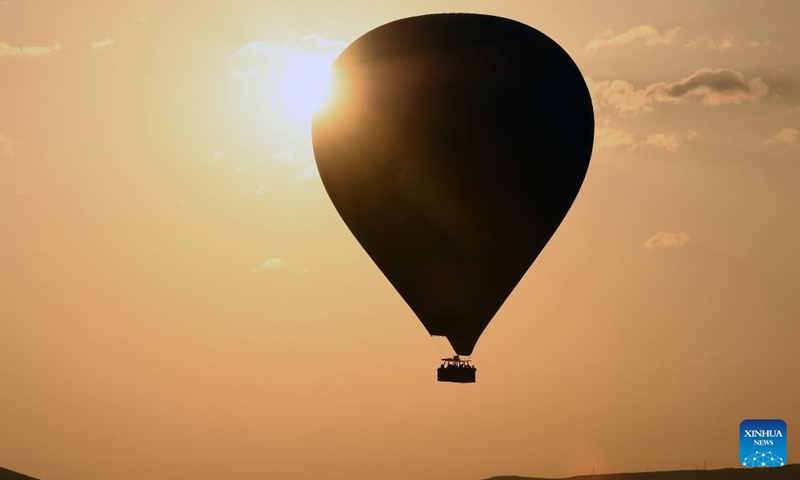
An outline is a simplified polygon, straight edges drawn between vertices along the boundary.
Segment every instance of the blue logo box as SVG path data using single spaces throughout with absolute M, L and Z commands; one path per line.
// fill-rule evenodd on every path
M 787 431 L 786 424 L 783 420 L 769 419 L 758 420 L 754 419 L 742 421 L 739 428 L 740 446 L 740 464 L 745 467 L 783 467 L 787 462 L 787 446 L 786 439 Z

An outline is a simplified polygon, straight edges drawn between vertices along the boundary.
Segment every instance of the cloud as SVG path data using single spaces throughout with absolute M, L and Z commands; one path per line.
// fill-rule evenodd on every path
M 273 271 L 281 269 L 286 266 L 286 260 L 279 258 L 270 258 L 261 265 L 252 269 L 251 272 L 254 273 L 269 271 Z
M 216 150 L 218 151 L 215 151 L 213 157 L 212 156 L 211 162 L 214 163 L 218 162 L 222 159 L 224 152 L 220 150 Z
M 135 17 L 134 17 L 132 21 L 136 23 L 142 23 L 147 21 L 148 20 L 148 16 L 144 14 L 141 14 Z
M 771 45 L 771 41 L 763 41 L 751 40 L 746 43 L 747 46 L 751 48 L 765 48 L 770 46 Z
M 230 75 L 235 78 L 245 80 L 254 78 L 258 75 L 254 70 L 250 69 L 244 70 L 238 70 L 231 73 Z
M 697 131 L 693 130 L 689 130 L 686 135 L 686 140 L 690 141 L 695 139 L 699 137 L 699 135 Z
M 765 141 L 766 145 L 775 147 L 780 146 L 787 146 L 792 148 L 796 148 L 800 147 L 800 130 L 793 128 L 784 128 L 776 134 Z
M 654 100 L 651 96 L 647 88 L 638 90 L 634 88 L 633 84 L 623 80 L 608 80 L 595 82 L 588 76 L 586 80 L 593 100 L 596 105 L 607 107 L 615 111 L 622 117 L 633 116 L 645 112 L 652 111 Z
M 61 50 L 60 44 L 56 44 L 51 46 L 14 46 L 1 42 L 0 43 L 0 57 L 17 57 L 32 58 L 41 57 Z
M 662 45 L 668 45 L 674 43 L 682 28 L 679 26 L 669 29 L 661 33 L 651 25 L 640 25 L 616 36 L 612 30 L 606 30 L 594 38 L 586 47 L 587 51 L 595 51 L 602 47 L 623 45 L 631 43 L 638 40 L 644 40 L 645 45 L 649 46 Z
M 660 82 L 638 90 L 629 82 L 622 80 L 608 80 L 596 82 L 590 77 L 585 78 L 595 105 L 609 108 L 617 112 L 618 116 L 627 117 L 652 111 L 655 104 L 666 103 L 677 104 L 697 100 L 701 105 L 712 106 L 727 104 L 738 104 L 759 100 L 769 92 L 769 86 L 759 77 L 747 80 L 741 72 L 735 70 L 703 68 L 674 83 Z
M 674 233 L 658 232 L 647 240 L 644 244 L 644 247 L 649 249 L 664 248 L 676 248 L 681 247 L 690 241 L 690 236 L 684 232 Z
M 674 134 L 660 133 L 647 135 L 644 145 L 655 148 L 661 148 L 666 150 L 671 153 L 676 152 L 680 144 L 680 140 L 678 136 Z
M 313 34 L 303 37 L 298 43 L 297 49 L 302 52 L 314 53 L 315 52 L 324 52 L 337 53 L 344 49 L 346 45 L 345 42 L 325 39 L 319 35 Z
M 12 142 L 9 138 L 2 134 L 0 134 L 0 158 L 7 158 L 12 156 L 13 152 Z
M 278 104 L 285 109 L 287 113 L 297 113 L 304 117 L 310 117 L 315 104 L 324 100 L 325 92 L 320 90 L 320 85 L 308 83 L 311 79 L 330 75 L 329 70 L 337 55 L 345 46 L 344 42 L 328 40 L 318 35 L 308 35 L 300 39 L 297 43 L 282 45 L 263 40 L 249 41 L 235 51 L 236 61 L 231 77 L 241 80 L 251 80 L 256 78 L 270 84 L 274 83 L 274 88 L 269 88 L 268 101 Z M 298 95 L 309 95 L 309 102 L 297 102 Z
M 289 150 L 283 151 L 277 153 L 272 157 L 276 160 L 286 163 L 293 163 L 299 160 L 299 156 L 295 150 Z
M 631 146 L 635 144 L 635 139 L 632 133 L 620 129 L 612 128 L 601 128 L 596 131 L 595 138 L 595 144 L 596 148 L 612 148 L 626 146 Z
M 317 34 L 304 36 L 300 39 L 298 43 L 292 46 L 281 45 L 277 45 L 270 42 L 259 40 L 251 41 L 236 51 L 236 56 L 243 57 L 284 56 L 295 54 L 303 54 L 324 55 L 332 57 L 342 51 L 346 47 L 346 42 L 325 39 Z
M 300 151 L 292 150 L 279 151 L 273 155 L 273 159 L 284 164 L 293 165 L 293 168 L 303 168 L 300 172 L 295 175 L 295 179 L 305 180 L 319 177 L 319 174 L 316 163 L 313 159 L 313 154 L 302 149 Z
M 319 178 L 319 172 L 316 163 L 312 163 L 306 167 L 297 177 L 299 179 L 306 179 Z
M 595 140 L 595 144 L 596 148 L 606 148 L 627 147 L 628 153 L 640 147 L 660 148 L 672 153 L 676 152 L 681 143 L 680 136 L 670 133 L 656 133 L 647 135 L 645 140 L 637 142 L 635 136 L 631 133 L 624 130 L 613 128 L 601 128 L 596 131 Z M 691 130 L 689 134 L 690 139 L 696 137 L 691 137 L 692 133 L 697 134 Z
M 712 50 L 722 51 L 727 50 L 733 47 L 735 43 L 735 36 L 731 34 L 726 34 L 717 40 L 704 36 L 698 37 L 684 45 L 684 47 L 703 47 Z
M 657 85 L 660 91 L 668 97 L 677 99 L 686 98 L 698 98 L 701 104 L 707 105 L 736 104 L 753 101 L 763 98 L 770 91 L 768 86 L 759 76 L 747 81 L 743 73 L 728 69 L 720 69 L 714 70 L 707 68 L 703 68 L 676 83 Z
M 265 41 L 251 41 L 236 51 L 236 55 L 242 57 L 248 57 L 266 55 L 285 54 L 290 52 L 290 48 L 282 46 L 277 46 Z
M 98 41 L 89 43 L 90 47 L 95 50 L 99 50 L 107 48 L 113 46 L 116 42 L 116 40 L 108 38 L 110 39 L 105 39 Z

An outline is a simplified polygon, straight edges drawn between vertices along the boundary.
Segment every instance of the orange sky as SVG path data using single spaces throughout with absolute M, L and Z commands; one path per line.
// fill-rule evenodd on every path
M 782 418 L 791 433 L 800 422 L 800 347 L 799 159 L 800 155 L 800 6 L 795 2 L 606 2 L 472 1 L 340 2 L 198 1 L 2 0 L 0 9 L 0 465 L 46 479 L 368 479 L 467 480 L 499 475 L 562 476 L 599 472 L 732 467 L 738 462 L 738 423 L 745 418 Z M 443 11 L 468 11 L 501 15 L 527 23 L 551 36 L 574 57 L 594 95 L 597 123 L 595 152 L 581 193 L 560 229 L 483 335 L 473 357 L 479 369 L 475 386 L 435 383 L 440 350 L 344 226 L 314 170 L 307 119 L 286 99 L 285 78 L 306 54 L 329 58 L 369 29 L 401 17 Z M 788 462 L 800 460 L 800 442 L 789 440 Z

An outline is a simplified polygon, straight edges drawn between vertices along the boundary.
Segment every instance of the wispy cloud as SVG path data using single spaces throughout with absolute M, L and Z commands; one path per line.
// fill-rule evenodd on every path
M 637 115 L 644 112 L 652 111 L 655 101 L 649 88 L 639 89 L 635 89 L 634 85 L 626 81 L 617 79 L 613 80 L 607 80 L 595 82 L 592 78 L 588 77 L 586 79 L 593 101 L 597 107 L 605 107 L 614 111 L 619 115 L 624 117 Z
M 247 57 L 264 55 L 283 54 L 289 53 L 292 50 L 288 47 L 275 45 L 269 42 L 263 41 L 251 41 L 236 51 L 236 55 L 242 57 Z
M 239 58 L 236 70 L 230 74 L 235 78 L 245 80 L 257 77 L 267 79 L 275 76 L 286 75 L 286 68 L 300 68 L 309 75 L 313 75 L 312 71 L 316 69 L 326 69 L 346 46 L 344 42 L 325 39 L 318 35 L 309 35 L 301 38 L 296 44 L 283 45 L 261 40 L 254 40 L 247 43 L 235 51 L 235 56 Z M 311 64 L 321 66 L 310 68 L 306 66 Z
M 676 134 L 660 133 L 647 135 L 647 136 L 643 144 L 645 146 L 666 150 L 667 152 L 674 153 L 677 151 L 680 144 L 680 139 Z
M 98 41 L 89 43 L 90 47 L 95 50 L 100 50 L 105 49 L 112 46 L 116 43 L 116 40 L 108 38 L 109 39 L 105 39 Z
M 0 57 L 13 57 L 34 58 L 41 57 L 61 50 L 60 44 L 56 44 L 51 46 L 13 46 L 6 43 L 0 42 Z
M 679 99 L 698 98 L 701 104 L 708 105 L 737 104 L 758 100 L 766 96 L 769 90 L 768 85 L 759 77 L 747 80 L 742 72 L 728 69 L 719 69 L 715 70 L 704 68 L 675 83 L 657 85 L 657 89 L 669 98 Z
M 735 46 L 735 36 L 731 34 L 728 34 L 723 36 L 718 40 L 704 36 L 698 37 L 683 46 L 688 48 L 695 47 L 705 48 L 710 50 L 725 51 Z
M 319 177 L 319 174 L 316 163 L 313 159 L 313 153 L 305 150 L 305 147 L 298 150 L 285 150 L 277 152 L 273 156 L 274 160 L 283 164 L 292 166 L 292 169 L 303 169 L 294 175 L 296 179 L 305 180 Z
M 596 105 L 612 109 L 620 116 L 633 116 L 653 110 L 655 104 L 664 103 L 678 104 L 696 100 L 702 105 L 713 106 L 728 104 L 738 104 L 759 100 L 769 92 L 769 86 L 759 77 L 748 80 L 743 73 L 735 70 L 703 68 L 676 82 L 659 82 L 638 90 L 629 82 L 622 80 L 608 80 L 597 82 L 587 77 L 587 83 Z
M 299 157 L 298 153 L 294 150 L 287 150 L 276 153 L 273 157 L 274 159 L 284 163 L 294 163 L 298 161 Z
M 776 134 L 765 141 L 766 145 L 774 147 L 783 146 L 787 146 L 792 148 L 796 148 L 800 147 L 800 130 L 793 128 L 784 128 Z
M 307 52 L 311 53 L 318 52 L 322 52 L 337 53 L 344 49 L 346 45 L 345 42 L 327 39 L 315 34 L 302 37 L 298 44 L 297 49 L 302 52 Z
M 11 140 L 3 134 L 0 134 L 0 158 L 7 158 L 12 156 L 13 152 L 13 148 Z
M 279 270 L 286 266 L 286 262 L 284 259 L 275 257 L 267 260 L 259 266 L 255 267 L 250 272 L 254 273 Z
M 754 48 L 765 48 L 770 46 L 771 45 L 771 41 L 765 41 L 751 40 L 746 43 L 747 47 Z
M 254 78 L 258 75 L 254 70 L 250 69 L 244 70 L 237 70 L 231 73 L 231 76 L 236 79 L 247 80 Z
M 690 240 L 690 236 L 684 232 L 674 233 L 662 232 L 658 232 L 647 240 L 644 244 L 644 247 L 648 249 L 665 248 L 677 248 L 686 245 Z
M 615 128 L 599 128 L 595 134 L 595 144 L 596 148 L 606 148 L 629 147 L 635 144 L 635 138 L 633 134 L 627 131 Z
M 597 130 L 595 137 L 595 144 L 596 148 L 612 148 L 627 147 L 628 152 L 645 147 L 663 149 L 671 153 L 676 152 L 681 144 L 681 140 L 679 136 L 673 133 L 658 133 L 648 134 L 643 141 L 637 141 L 636 137 L 633 133 L 617 128 L 601 128 Z M 691 131 L 687 137 L 689 139 L 695 138 L 692 134 L 696 136 L 696 132 Z
M 674 43 L 681 32 L 682 28 L 679 26 L 668 29 L 660 33 L 657 29 L 650 25 L 640 25 L 620 34 L 615 34 L 613 30 L 606 30 L 595 37 L 586 47 L 586 51 L 595 51 L 603 47 L 625 45 L 638 41 L 642 41 L 646 46 L 667 45 Z
M 144 14 L 141 14 L 134 17 L 132 21 L 136 23 L 142 23 L 148 21 L 148 16 Z
M 236 51 L 236 55 L 240 57 L 277 57 L 295 54 L 304 54 L 323 55 L 330 56 L 331 58 L 343 50 L 346 46 L 345 42 L 326 39 L 315 34 L 302 37 L 296 45 L 279 45 L 267 41 L 259 40 L 250 41 Z
M 299 179 L 304 179 L 302 180 L 308 179 L 319 178 L 319 172 L 316 163 L 312 163 L 306 167 L 297 177 Z

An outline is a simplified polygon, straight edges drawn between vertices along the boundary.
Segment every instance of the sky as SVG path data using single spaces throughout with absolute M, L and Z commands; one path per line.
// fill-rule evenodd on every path
M 0 13 L 0 465 L 44 479 L 357 479 L 473 480 L 504 474 L 550 477 L 609 472 L 736 467 L 739 423 L 748 418 L 783 418 L 790 433 L 799 425 L 800 309 L 800 188 L 800 4 L 794 1 L 439 1 L 199 1 L 1 0 Z M 574 58 L 592 92 L 596 118 L 595 150 L 582 190 L 558 231 L 485 331 L 473 355 L 479 378 L 475 385 L 437 384 L 434 371 L 446 349 L 428 333 L 351 235 L 328 198 L 314 165 L 309 120 L 329 64 L 343 48 L 373 27 L 418 14 L 456 11 L 494 14 L 521 21 L 552 37 Z M 800 460 L 800 442 L 788 440 L 788 463 Z

